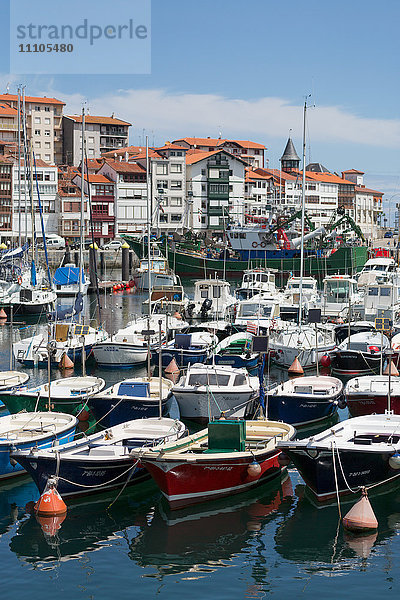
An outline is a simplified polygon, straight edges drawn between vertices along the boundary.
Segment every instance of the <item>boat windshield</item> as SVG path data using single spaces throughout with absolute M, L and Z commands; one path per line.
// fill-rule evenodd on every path
M 202 373 L 190 374 L 188 384 L 190 386 L 225 386 L 229 385 L 230 375 L 227 375 L 218 373 L 208 373 L 206 372 Z
M 342 302 L 348 299 L 349 289 L 349 281 L 339 280 L 332 281 L 325 282 L 325 294 L 327 302 Z
M 240 306 L 240 316 L 244 317 L 255 316 L 259 316 L 263 318 L 270 318 L 272 313 L 272 306 L 262 305 L 256 303 L 252 304 L 244 304 Z

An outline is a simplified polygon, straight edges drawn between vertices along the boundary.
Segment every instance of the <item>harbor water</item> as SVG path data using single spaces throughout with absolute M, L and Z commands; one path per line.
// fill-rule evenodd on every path
M 375 599 L 383 594 L 394 598 L 400 591 L 400 574 L 397 568 L 400 557 L 400 487 L 371 494 L 370 499 L 379 523 L 378 532 L 359 537 L 350 536 L 341 526 L 337 504 L 316 507 L 297 471 L 291 468 L 282 480 L 270 483 L 246 493 L 171 512 L 152 481 L 127 489 L 117 499 L 118 491 L 69 502 L 67 515 L 52 527 L 45 526 L 26 511 L 26 504 L 38 498 L 37 489 L 27 476 L 0 486 L 0 539 L 1 589 L 6 600 L 33 600 L 45 598 L 95 600 L 165 598 L 217 599 L 312 598 L 352 598 Z M 127 323 L 135 313 L 141 312 L 141 297 L 125 292 L 102 295 L 102 316 L 106 331 L 113 332 Z M 0 370 L 9 369 L 10 325 L 0 326 Z M 142 374 L 144 369 L 122 372 L 100 370 L 89 363 L 87 368 L 111 384 L 133 373 Z M 12 337 L 31 335 L 46 323 L 36 325 L 25 320 L 14 325 Z M 33 384 L 46 382 L 47 374 L 45 369 L 27 369 Z M 96 317 L 96 299 L 91 295 L 86 316 Z M 341 501 L 341 510 L 344 515 L 356 500 L 352 497 Z M 271 379 L 286 379 L 286 372 L 273 369 Z M 346 410 L 339 410 L 339 419 L 348 417 Z M 54 370 L 51 377 L 61 377 L 61 372 Z

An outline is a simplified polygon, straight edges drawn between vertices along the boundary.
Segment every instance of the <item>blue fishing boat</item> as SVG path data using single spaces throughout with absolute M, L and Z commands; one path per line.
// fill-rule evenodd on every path
M 34 447 L 39 448 L 50 447 L 54 445 L 64 444 L 73 440 L 78 420 L 75 416 L 62 413 L 50 412 L 25 412 L 12 415 L 6 415 L 0 418 L 0 481 L 5 479 L 24 474 L 24 469 L 10 457 L 10 452 L 17 450 L 30 450 Z
M 343 384 L 338 378 L 327 376 L 310 376 L 306 377 L 296 378 L 280 384 L 268 392 L 267 412 L 269 419 L 280 420 L 298 427 L 299 426 L 311 424 L 333 416 L 343 401 Z
M 218 341 L 218 338 L 213 334 L 204 331 L 200 331 L 189 334 L 176 334 L 175 339 L 161 347 L 162 357 L 162 366 L 166 368 L 174 358 L 179 367 L 185 367 L 190 364 L 199 363 L 205 363 L 211 354 L 212 349 Z M 159 360 L 159 348 L 152 349 L 152 359 L 157 365 Z
M 172 395 L 171 390 L 173 383 L 166 379 L 162 378 L 160 386 L 160 379 L 155 377 L 142 377 L 140 378 L 130 378 L 118 383 L 91 397 L 89 403 L 90 408 L 98 423 L 103 427 L 111 427 L 133 419 L 153 417 L 159 416 L 160 410 L 160 388 L 161 386 L 161 409 L 163 414 L 167 414 L 170 407 Z
M 107 430 L 72 442 L 60 448 L 39 449 L 31 452 L 19 451 L 13 453 L 12 458 L 25 468 L 32 477 L 41 494 L 43 492 L 50 477 L 57 476 L 57 490 L 63 497 L 67 497 L 91 494 L 138 483 L 151 477 L 138 460 L 131 457 L 131 448 L 152 447 L 158 444 L 176 440 L 187 434 L 185 425 L 179 421 L 167 418 L 154 418 L 152 419 L 140 419 L 127 422 Z

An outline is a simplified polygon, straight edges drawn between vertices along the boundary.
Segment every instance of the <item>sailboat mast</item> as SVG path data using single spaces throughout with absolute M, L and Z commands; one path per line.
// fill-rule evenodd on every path
M 305 191 L 306 169 L 306 121 L 307 99 L 306 99 L 304 104 L 303 121 L 303 154 L 302 158 L 303 162 L 302 167 L 302 198 L 301 221 L 301 236 L 300 259 L 300 278 L 298 323 L 301 325 L 302 319 L 302 307 L 303 297 L 302 282 L 304 267 L 304 232 L 305 210 Z
M 151 245 L 150 241 L 151 233 L 151 222 L 152 214 L 151 216 L 150 197 L 150 180 L 149 157 L 148 136 L 146 136 L 146 175 L 147 197 L 147 239 L 148 261 L 148 282 L 149 304 L 149 316 L 151 316 L 151 251 Z
M 85 111 L 82 107 L 82 121 L 81 132 L 82 136 L 81 147 L 81 199 L 80 222 L 80 235 L 79 258 L 79 280 L 78 278 L 79 286 L 79 291 L 82 295 L 83 289 L 82 273 L 83 265 L 83 255 L 84 233 L 85 222 L 84 221 L 84 193 L 85 171 L 84 149 L 85 139 L 84 141 L 85 127 Z M 89 181 L 87 185 L 90 185 Z
M 18 113 L 17 118 L 18 126 L 18 245 L 21 246 L 21 90 L 18 86 Z

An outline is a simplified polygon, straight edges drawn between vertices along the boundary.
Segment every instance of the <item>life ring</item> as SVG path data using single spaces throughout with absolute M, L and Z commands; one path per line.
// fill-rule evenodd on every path
M 17 281 L 20 286 L 22 283 L 22 277 L 20 276 L 18 276 Z
M 252 245 L 253 249 L 254 248 L 258 247 L 258 243 L 257 242 L 253 242 Z
M 266 242 L 261 242 L 260 244 L 261 248 L 265 248 L 266 246 Z
M 179 301 L 180 300 L 180 296 L 179 294 L 175 294 L 173 297 L 174 302 L 175 301 Z

